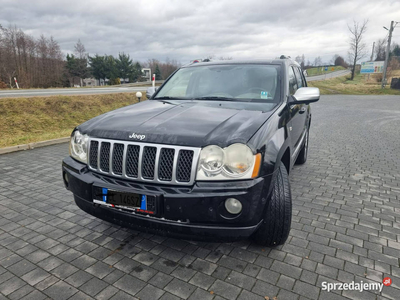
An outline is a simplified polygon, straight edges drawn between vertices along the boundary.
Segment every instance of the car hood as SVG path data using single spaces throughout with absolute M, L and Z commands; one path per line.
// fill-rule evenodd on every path
M 246 143 L 269 117 L 272 113 L 271 111 L 265 112 L 221 107 L 226 103 L 197 102 L 189 102 L 176 105 L 163 102 L 150 100 L 118 109 L 91 119 L 78 127 L 81 132 L 92 137 L 110 139 L 186 146 L 201 147 L 212 144 L 224 147 L 234 143 Z M 134 133 L 141 136 L 142 140 L 128 137 Z

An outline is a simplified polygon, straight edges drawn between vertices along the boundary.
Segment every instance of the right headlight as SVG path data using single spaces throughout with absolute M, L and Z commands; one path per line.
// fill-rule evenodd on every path
M 88 137 L 87 135 L 83 135 L 78 131 L 80 130 L 76 130 L 72 133 L 70 143 L 70 156 L 83 163 L 87 163 L 87 155 Z
M 223 149 L 215 145 L 211 145 L 206 147 L 201 150 L 196 180 L 202 181 L 217 180 L 224 180 L 247 179 L 257 177 L 261 162 L 261 154 L 253 155 L 252 151 L 247 145 L 237 143 Z

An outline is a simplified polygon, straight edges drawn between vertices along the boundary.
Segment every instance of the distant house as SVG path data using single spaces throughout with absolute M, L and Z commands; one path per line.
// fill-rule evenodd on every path
M 151 73 L 151 69 L 149 68 L 142 68 L 142 72 L 143 76 L 141 76 L 147 80 L 145 81 L 151 81 L 152 78 L 150 77 L 152 76 Z
M 99 84 L 98 80 L 94 78 L 86 78 L 84 79 L 83 80 L 84 86 L 98 86 Z

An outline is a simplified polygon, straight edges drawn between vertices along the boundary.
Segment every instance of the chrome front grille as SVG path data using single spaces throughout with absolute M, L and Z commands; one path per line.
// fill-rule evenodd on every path
M 196 173 L 197 163 L 200 152 L 200 148 L 144 143 L 118 141 L 90 138 L 88 153 L 89 153 L 88 161 L 89 168 L 100 173 L 110 175 L 114 177 L 129 179 L 137 181 L 150 182 L 175 185 L 190 185 L 194 183 Z

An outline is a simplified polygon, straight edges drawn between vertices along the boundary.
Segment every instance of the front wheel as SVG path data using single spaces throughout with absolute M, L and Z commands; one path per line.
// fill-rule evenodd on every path
M 288 174 L 286 168 L 282 162 L 272 182 L 273 187 L 263 222 L 256 232 L 254 233 L 252 237 L 255 242 L 261 245 L 270 246 L 277 246 L 283 244 L 287 239 L 291 227 L 292 207 L 291 193 Z

